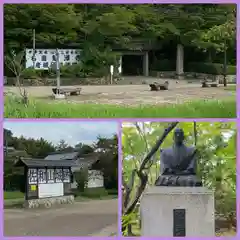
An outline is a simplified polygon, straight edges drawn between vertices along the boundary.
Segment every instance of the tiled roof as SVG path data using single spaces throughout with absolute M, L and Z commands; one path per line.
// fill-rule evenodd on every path
M 72 167 L 76 166 L 76 162 L 75 161 L 67 160 L 56 160 L 56 161 L 40 159 L 24 158 L 19 158 L 19 159 L 15 164 L 16 167 L 26 166 L 29 167 Z
M 44 158 L 46 159 L 43 160 L 54 160 L 52 161 L 61 160 L 74 160 L 78 157 L 79 153 L 77 152 L 71 152 L 69 153 L 55 153 L 51 154 Z

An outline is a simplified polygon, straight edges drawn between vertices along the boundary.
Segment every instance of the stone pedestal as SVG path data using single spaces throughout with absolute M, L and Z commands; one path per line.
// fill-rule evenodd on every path
M 64 94 L 54 94 L 54 98 L 57 99 L 65 99 L 66 97 L 66 95 Z
M 214 205 L 214 193 L 211 191 L 203 187 L 158 187 L 154 186 L 147 189 L 143 196 L 140 204 L 141 214 L 141 236 L 148 237 L 172 237 L 176 236 L 197 237 L 215 237 L 215 219 L 214 214 L 215 210 Z

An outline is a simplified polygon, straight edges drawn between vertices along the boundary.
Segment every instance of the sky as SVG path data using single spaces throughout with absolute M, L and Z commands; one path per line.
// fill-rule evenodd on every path
M 4 128 L 12 131 L 14 137 L 18 137 L 23 136 L 27 138 L 32 138 L 36 139 L 43 138 L 51 142 L 55 145 L 59 143 L 60 140 L 65 140 L 69 145 L 73 146 L 81 142 L 81 143 L 90 144 L 94 143 L 99 135 L 103 137 L 110 137 L 118 132 L 118 126 L 117 122 L 104 121 L 102 122 L 97 121 L 81 122 L 68 121 L 44 122 L 25 122 L 27 121 L 20 122 L 4 121 Z

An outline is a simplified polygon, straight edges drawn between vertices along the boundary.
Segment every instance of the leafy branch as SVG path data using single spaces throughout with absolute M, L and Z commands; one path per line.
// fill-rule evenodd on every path
M 151 165 L 147 167 L 146 167 L 148 162 L 150 161 L 153 156 L 157 151 L 164 141 L 170 132 L 177 126 L 178 122 L 173 122 L 169 124 L 169 125 L 164 131 L 162 135 L 159 139 L 154 146 L 143 160 L 138 170 L 136 169 L 133 170 L 131 176 L 128 186 L 124 181 L 123 183 L 125 190 L 125 197 L 123 207 L 124 207 L 124 211 L 123 215 L 127 215 L 133 212 L 143 192 L 144 191 L 148 181 L 148 177 L 145 171 L 151 167 Z M 138 187 L 136 195 L 132 203 L 129 205 L 130 200 L 130 196 L 134 185 L 134 179 L 136 174 L 139 178 L 140 180 L 140 184 Z

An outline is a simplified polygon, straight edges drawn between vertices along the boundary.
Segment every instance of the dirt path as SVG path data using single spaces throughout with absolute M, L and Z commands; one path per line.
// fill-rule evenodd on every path
M 118 210 L 117 201 L 116 199 L 112 200 L 100 200 L 85 202 L 77 202 L 73 205 L 66 205 L 60 208 L 39 210 L 4 209 L 4 235 L 7 236 L 109 236 L 117 233 Z
M 129 105 L 133 106 L 150 104 L 151 105 L 174 103 L 180 103 L 188 101 L 202 99 L 200 100 L 213 99 L 223 99 L 228 98 L 235 95 L 232 91 L 226 91 L 223 87 L 213 88 L 201 88 L 200 83 L 190 83 L 192 84 L 184 83 L 177 84 L 172 82 L 168 91 L 151 92 L 148 85 L 122 85 L 90 86 L 70 86 L 73 87 L 82 87 L 82 92 L 80 96 L 74 96 L 68 97 L 66 101 L 76 103 L 91 103 L 119 105 Z M 41 86 L 39 87 L 28 87 L 26 88 L 29 95 L 46 101 L 53 102 L 51 99 L 52 91 L 50 86 Z M 18 89 L 14 87 L 5 87 L 5 91 L 9 91 L 17 93 Z

